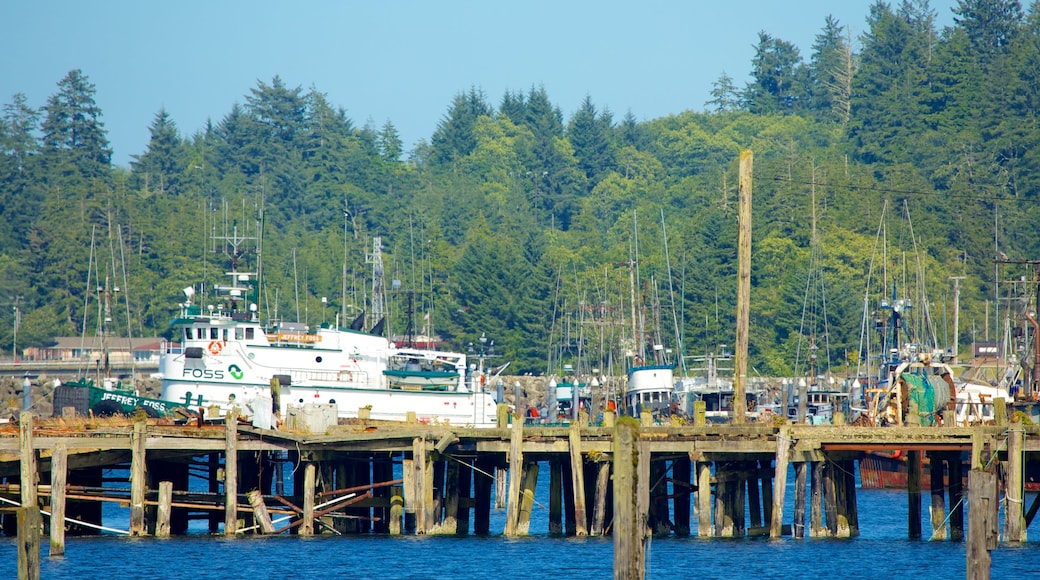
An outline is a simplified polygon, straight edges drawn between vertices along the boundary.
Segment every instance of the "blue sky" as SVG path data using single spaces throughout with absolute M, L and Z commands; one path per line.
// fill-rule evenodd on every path
M 616 1 L 527 0 L 511 2 L 449 0 L 327 1 L 272 2 L 268 0 L 180 1 L 116 0 L 9 0 L 0 4 L 0 105 L 10 104 L 15 93 L 25 93 L 31 106 L 41 107 L 68 71 L 79 67 L 92 80 L 117 165 L 127 167 L 131 156 L 146 151 L 149 124 L 164 106 L 184 136 L 200 131 L 209 119 L 217 123 L 261 81 L 269 84 L 276 74 L 290 87 L 317 88 L 335 106 L 343 108 L 355 125 L 394 123 L 408 150 L 419 139 L 429 139 L 456 94 L 477 87 L 496 108 L 505 92 L 542 87 L 568 120 L 588 94 L 598 109 L 608 108 L 618 121 L 629 111 L 641 121 L 703 108 L 714 82 L 725 71 L 741 87 L 746 83 L 759 30 L 795 44 L 808 61 L 814 39 L 829 13 L 851 29 L 854 38 L 862 33 L 872 0 Z M 940 27 L 952 24 L 954 0 L 931 0 Z

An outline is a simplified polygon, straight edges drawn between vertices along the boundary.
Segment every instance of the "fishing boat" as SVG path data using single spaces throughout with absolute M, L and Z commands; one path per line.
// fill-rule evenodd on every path
M 684 357 L 685 361 L 683 367 L 686 375 L 678 379 L 674 384 L 682 413 L 688 417 L 693 417 L 695 401 L 703 401 L 705 405 L 705 417 L 707 422 L 716 423 L 730 422 L 733 410 L 733 402 L 735 393 L 732 362 L 733 358 L 723 347 L 721 354 L 710 352 L 705 355 Z M 766 403 L 766 391 L 758 382 L 747 387 L 745 395 L 746 420 L 756 421 L 765 419 L 776 411 L 771 404 Z
M 162 399 L 195 407 L 215 407 L 221 414 L 236 406 L 245 414 L 262 411 L 266 404 L 278 415 L 285 405 L 334 405 L 339 418 L 366 416 L 371 420 L 405 421 L 412 412 L 419 422 L 484 427 L 496 425 L 496 402 L 476 369 L 467 366 L 467 354 L 399 346 L 377 332 L 362 330 L 361 317 L 341 328 L 338 320 L 315 327 L 296 322 L 265 322 L 259 315 L 257 301 L 260 279 L 257 273 L 241 270 L 240 257 L 246 254 L 242 246 L 257 238 L 239 235 L 237 231 L 222 238 L 227 244 L 226 254 L 231 258 L 230 284 L 214 286 L 209 304 L 197 303 L 195 286 L 184 287 L 185 301 L 180 303 L 172 325 L 179 347 L 171 343 L 162 348 L 159 365 Z M 382 319 L 373 328 L 383 327 Z

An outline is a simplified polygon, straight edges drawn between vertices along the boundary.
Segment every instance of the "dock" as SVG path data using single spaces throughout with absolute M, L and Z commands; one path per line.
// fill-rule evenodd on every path
M 111 532 L 158 537 L 187 533 L 189 520 L 204 519 L 211 533 L 234 537 L 247 534 L 494 534 L 529 535 L 539 470 L 549 469 L 548 534 L 564 536 L 613 535 L 616 578 L 639 578 L 646 540 L 659 535 L 690 535 L 694 516 L 698 536 L 727 538 L 760 535 L 776 538 L 851 537 L 859 534 L 855 470 L 866 454 L 896 450 L 906 458 L 907 538 L 921 538 L 922 500 L 927 496 L 932 525 L 928 539 L 968 540 L 969 566 L 988 569 L 989 553 L 999 542 L 1023 543 L 1039 502 L 1025 505 L 1026 464 L 1040 459 L 1040 427 L 1019 422 L 971 427 L 871 427 L 789 424 L 654 424 L 649 416 L 616 418 L 608 412 L 601 423 L 591 424 L 583 417 L 568 425 L 525 424 L 522 418 L 507 415 L 501 406 L 498 429 L 414 423 L 339 422 L 320 434 L 256 428 L 232 415 L 219 424 L 196 422 L 179 425 L 156 419 L 37 418 L 26 412 L 0 430 L 0 492 L 4 532 L 27 542 L 19 553 L 32 556 L 33 529 L 49 534 L 51 558 L 65 552 L 65 535 Z M 129 529 L 115 530 L 101 520 L 101 502 L 115 502 L 129 509 Z M 784 513 L 788 472 L 794 473 L 794 513 Z M 126 469 L 130 474 L 117 485 L 103 479 L 103 469 Z M 490 529 L 491 509 L 505 509 L 505 529 Z M 1004 509 L 1004 529 L 997 530 L 997 509 Z M 922 482 L 922 462 L 928 462 L 930 481 Z M 972 529 L 964 530 L 966 508 Z M 50 525 L 58 517 L 67 525 Z

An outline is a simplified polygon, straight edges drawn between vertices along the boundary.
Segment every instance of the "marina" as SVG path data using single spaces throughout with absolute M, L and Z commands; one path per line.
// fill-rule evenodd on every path
M 41 553 L 23 524 L 43 516 L 52 558 L 66 551 L 65 534 L 155 536 L 210 534 L 229 538 L 246 535 L 447 536 L 488 536 L 611 537 L 615 577 L 644 577 L 648 542 L 668 537 L 810 539 L 859 537 L 861 529 L 856 466 L 865 451 L 902 450 L 911 464 L 904 499 L 886 509 L 903 514 L 906 539 L 964 540 L 968 566 L 989 567 L 991 549 L 1024 542 L 1039 502 L 1026 500 L 1023 479 L 1027 464 L 1040 452 L 1040 427 L 1015 423 L 968 427 L 865 427 L 778 424 L 708 425 L 702 411 L 691 425 L 655 424 L 649 411 L 638 420 L 606 414 L 603 424 L 590 424 L 584 416 L 566 426 L 527 424 L 501 406 L 495 428 L 477 429 L 447 425 L 351 420 L 325 424 L 302 421 L 285 430 L 260 429 L 238 421 L 234 412 L 221 424 L 193 422 L 176 426 L 162 419 L 34 418 L 27 412 L 0 434 L 4 531 L 32 548 L 19 554 Z M 102 503 L 123 506 L 126 530 L 101 520 Z M 130 475 L 117 485 L 102 478 L 102 470 L 122 468 Z M 971 456 L 969 486 L 961 488 L 961 453 Z M 921 458 L 930 459 L 931 487 L 921 486 Z M 67 526 L 49 525 L 52 517 L 66 517 Z M 547 511 L 547 519 L 531 517 L 535 511 Z M 933 527 L 922 529 L 922 512 Z M 81 539 L 67 542 L 72 551 Z

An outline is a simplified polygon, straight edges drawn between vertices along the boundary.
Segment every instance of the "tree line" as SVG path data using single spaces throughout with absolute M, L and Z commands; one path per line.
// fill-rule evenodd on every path
M 277 76 L 254 87 L 218 121 L 186 136 L 163 108 L 153 117 L 148 145 L 126 168 L 114 167 L 94 85 L 83 70 L 70 71 L 40 108 L 14 94 L 0 121 L 0 300 L 19 310 L 18 348 L 44 345 L 54 337 L 98 333 L 98 285 L 121 286 L 120 309 L 111 318 L 113 334 L 165 335 L 184 285 L 222 280 L 228 231 L 260 232 L 265 283 L 260 308 L 267 316 L 317 325 L 371 311 L 373 245 L 378 237 L 385 267 L 388 333 L 434 333 L 455 349 L 488 347 L 483 335 L 516 373 L 554 372 L 569 359 L 606 370 L 621 368 L 643 344 L 660 344 L 693 356 L 734 343 L 737 186 L 737 155 L 742 148 L 755 151 L 750 362 L 756 373 L 776 375 L 805 371 L 810 338 L 822 367 L 844 368 L 865 356 L 863 323 L 881 315 L 876 298 L 897 291 L 919 297 L 911 319 L 917 331 L 946 346 L 954 341 L 952 277 L 965 277 L 960 286 L 960 345 L 998 336 L 998 312 L 1011 312 L 1034 288 L 1000 283 L 1032 274 L 1022 262 L 1036 258 L 1040 90 L 1040 2 L 960 0 L 951 26 L 939 30 L 927 0 L 872 4 L 859 39 L 828 16 L 806 58 L 790 43 L 761 31 L 745 87 L 722 72 L 704 106 L 640 123 L 630 111 L 619 118 L 588 96 L 568 119 L 543 87 L 507 92 L 495 104 L 477 87 L 456 94 L 433 134 L 407 150 L 393 124 L 358 126 L 320 90 L 288 86 Z M 0 327 L 0 344 L 13 345 L 14 321 Z

